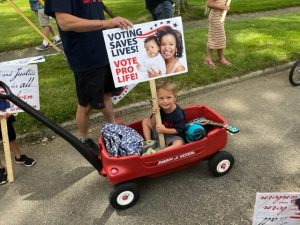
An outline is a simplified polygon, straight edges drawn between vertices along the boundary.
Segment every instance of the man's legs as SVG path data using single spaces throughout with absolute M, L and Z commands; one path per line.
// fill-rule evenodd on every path
M 104 104 L 105 108 L 103 110 L 102 108 L 102 113 L 104 117 L 104 120 L 110 123 L 115 123 L 115 121 L 113 111 L 113 107 L 111 98 L 111 94 L 105 93 L 103 97 Z
M 77 108 L 76 116 L 76 120 L 79 131 L 80 134 L 83 140 L 87 139 L 89 130 L 89 118 L 91 110 L 91 109 L 90 105 L 84 106 L 78 105 Z
M 154 14 L 156 18 L 156 20 L 171 18 L 172 18 L 174 13 L 174 9 L 173 4 L 169 1 L 164 1 L 164 2 L 157 6 L 152 12 L 152 14 Z M 154 17 L 153 15 L 153 19 L 154 21 Z

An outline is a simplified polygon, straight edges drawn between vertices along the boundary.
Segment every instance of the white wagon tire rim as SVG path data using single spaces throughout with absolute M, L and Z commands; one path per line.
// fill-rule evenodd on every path
M 225 159 L 227 160 L 223 160 L 219 163 L 218 164 L 216 170 L 217 168 L 217 172 L 222 173 L 226 172 L 230 167 L 231 164 L 229 160 Z
M 120 193 L 117 198 L 117 202 L 118 204 L 123 206 L 126 205 L 130 204 L 134 199 L 134 193 L 130 191 L 125 191 L 121 193 Z

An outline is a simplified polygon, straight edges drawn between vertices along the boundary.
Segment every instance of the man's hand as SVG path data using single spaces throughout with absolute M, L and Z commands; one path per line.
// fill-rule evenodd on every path
M 114 18 L 106 20 L 108 28 L 116 28 L 127 29 L 133 26 L 132 22 L 124 18 L 120 17 L 114 17 Z

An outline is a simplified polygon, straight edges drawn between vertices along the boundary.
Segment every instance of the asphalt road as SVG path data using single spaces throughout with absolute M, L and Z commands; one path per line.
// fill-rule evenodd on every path
M 196 225 L 247 225 L 252 223 L 256 192 L 300 192 L 300 162 L 299 145 L 300 124 L 298 120 L 300 112 L 300 87 L 293 87 L 289 84 L 287 76 L 289 71 L 285 70 L 280 72 L 244 81 L 201 93 L 179 101 L 180 106 L 200 104 L 208 105 L 228 120 L 227 121 L 240 129 L 240 133 L 234 136 L 228 136 L 228 145 L 224 148 L 234 155 L 236 162 L 230 173 L 217 179 L 209 172 L 205 161 L 184 170 L 154 179 L 143 179 L 139 182 L 140 186 L 140 198 L 136 205 L 129 209 L 122 211 L 116 211 L 109 205 L 108 198 L 112 186 L 105 177 L 101 177 L 79 153 L 69 144 L 59 137 L 47 144 L 28 145 L 23 147 L 23 151 L 37 160 L 37 164 L 31 168 L 27 168 L 14 164 L 15 182 L 0 186 L 0 225 L 36 225 L 45 224 L 58 225 L 62 224 L 133 225 L 152 225 L 156 224 L 169 225 L 189 224 Z M 140 119 L 148 113 L 140 112 L 135 118 Z M 99 128 L 92 133 L 93 138 L 97 139 Z

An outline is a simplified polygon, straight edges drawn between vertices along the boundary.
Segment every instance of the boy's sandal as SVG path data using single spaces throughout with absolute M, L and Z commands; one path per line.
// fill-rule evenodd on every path
M 225 59 L 221 59 L 220 61 L 219 59 L 219 63 L 223 65 L 230 66 L 232 65 L 231 62 L 230 62 Z
M 204 60 L 204 62 L 202 62 L 206 65 L 210 66 L 211 68 L 215 68 L 216 66 L 216 64 L 211 60 Z

